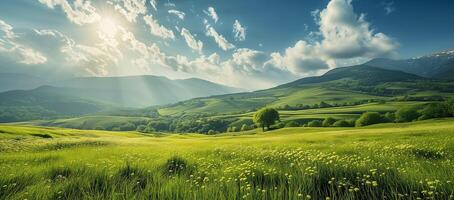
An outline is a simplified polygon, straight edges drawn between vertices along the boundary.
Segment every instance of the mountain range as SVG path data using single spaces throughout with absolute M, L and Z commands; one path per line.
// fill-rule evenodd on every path
M 400 60 L 396 60 L 381 58 L 374 59 L 364 64 L 369 66 L 373 66 L 386 69 L 398 70 L 428 78 L 441 79 L 454 79 L 454 50 L 448 50 L 429 55 L 408 59 Z
M 165 77 L 155 76 L 99 77 L 78 78 L 60 81 L 49 82 L 44 86 L 29 90 L 14 90 L 0 93 L 0 122 L 85 115 L 102 112 L 128 116 L 146 113 L 150 113 L 169 116 L 189 114 L 237 113 L 251 111 L 265 106 L 280 107 L 287 107 L 318 104 L 322 101 L 331 104 L 348 104 L 360 101 L 403 98 L 418 98 L 424 100 L 452 95 L 454 91 L 454 83 L 448 80 L 452 78 L 454 51 L 446 51 L 426 56 L 405 60 L 375 59 L 361 65 L 346 67 L 335 68 L 320 76 L 304 78 L 272 88 L 253 92 L 244 92 L 240 89 L 233 88 L 194 78 L 190 79 L 172 80 Z M 24 84 L 14 85 L 25 89 L 32 87 L 33 83 L 39 83 L 40 79 L 31 79 L 23 78 L 19 75 L 13 75 L 18 80 L 30 80 Z M 14 78 L 2 79 L 2 82 L 14 81 Z

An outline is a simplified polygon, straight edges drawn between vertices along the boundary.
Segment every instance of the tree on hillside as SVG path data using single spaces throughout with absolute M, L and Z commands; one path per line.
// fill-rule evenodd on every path
M 353 123 L 351 123 L 346 120 L 339 120 L 335 122 L 332 126 L 337 127 L 349 127 L 353 126 Z
M 364 112 L 356 122 L 356 126 L 358 127 L 360 126 L 364 126 L 381 123 L 385 120 L 383 118 L 379 113 L 375 112 Z
M 258 124 L 262 127 L 262 131 L 265 131 L 265 126 L 269 131 L 270 126 L 275 124 L 276 122 L 280 120 L 279 114 L 277 110 L 273 108 L 262 108 L 254 114 L 253 119 L 254 122 Z
M 409 107 L 404 107 L 397 110 L 395 114 L 396 122 L 410 122 L 417 119 L 420 115 L 419 111 L 418 113 L 418 108 L 414 106 L 407 106 Z
M 327 127 L 332 126 L 336 121 L 334 118 L 330 117 L 327 118 L 323 120 L 325 121 L 322 122 L 322 126 Z
M 447 104 L 441 103 L 433 103 L 426 105 L 421 111 L 421 116 L 417 119 L 422 120 L 436 118 L 440 118 L 447 117 L 450 115 L 449 113 Z
M 319 104 L 320 109 L 321 108 L 326 108 L 331 107 L 333 106 L 323 101 Z
M 454 98 L 451 98 L 447 100 L 446 103 L 447 109 L 450 116 L 454 116 Z
M 312 120 L 314 121 L 310 121 L 307 125 L 309 127 L 321 127 L 322 125 L 322 121 L 318 120 Z

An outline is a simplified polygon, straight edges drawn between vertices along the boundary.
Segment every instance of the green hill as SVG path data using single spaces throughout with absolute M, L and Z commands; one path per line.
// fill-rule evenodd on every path
M 436 81 L 399 71 L 384 69 L 363 65 L 333 69 L 321 76 L 304 78 L 285 84 L 270 89 L 246 93 L 241 93 L 200 98 L 189 100 L 166 106 L 158 107 L 158 110 L 161 115 L 171 115 L 209 113 L 215 114 L 224 113 L 237 113 L 251 111 L 264 106 L 279 107 L 302 105 L 311 106 L 324 102 L 333 105 L 341 105 L 359 102 L 386 100 L 410 99 L 415 100 L 438 100 L 444 97 L 453 95 L 454 91 L 452 87 L 454 84 L 450 82 Z
M 36 89 L 26 91 L 24 90 L 17 90 L 0 93 L 0 122 L 8 122 L 51 118 L 86 115 L 84 114 L 95 113 L 107 109 L 112 108 L 111 106 L 93 101 L 87 100 L 74 96 L 58 94 L 54 92 L 55 88 L 47 86 L 43 86 Z

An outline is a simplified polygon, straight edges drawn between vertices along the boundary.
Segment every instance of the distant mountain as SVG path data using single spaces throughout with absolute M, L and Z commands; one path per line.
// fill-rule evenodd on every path
M 112 107 L 110 106 L 88 100 L 82 99 L 78 97 L 66 95 L 55 92 L 56 88 L 48 86 L 44 86 L 31 90 L 16 90 L 0 93 L 0 122 L 9 122 L 39 119 L 46 119 L 60 117 L 78 116 L 86 114 L 95 113 Z
M 173 103 L 194 98 L 240 92 L 242 90 L 210 82 L 205 80 L 193 78 L 189 79 L 184 79 L 172 80 L 165 77 L 147 75 L 145 76 L 107 77 L 93 77 L 79 78 L 52 83 L 51 85 L 57 87 L 55 92 L 68 95 L 75 96 L 85 99 L 123 106 L 130 107 L 144 107 L 154 105 L 160 105 Z
M 26 90 L 33 89 L 48 83 L 48 81 L 47 81 L 42 78 L 29 75 L 25 74 L 13 73 L 0 73 L 0 92 L 2 92 L 12 90 Z
M 424 77 L 428 78 L 445 79 L 454 79 L 454 50 L 450 50 L 448 51 L 444 51 L 425 56 L 410 59 L 402 60 L 396 60 L 381 58 L 374 59 L 364 64 L 371 66 L 378 67 L 386 69 L 397 70 L 418 75 Z

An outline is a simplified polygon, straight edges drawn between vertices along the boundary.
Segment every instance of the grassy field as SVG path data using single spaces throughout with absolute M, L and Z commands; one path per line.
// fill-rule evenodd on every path
M 400 124 L 383 124 L 361 128 L 287 128 L 263 133 L 257 130 L 212 136 L 193 134 L 141 134 L 134 132 L 93 131 L 12 125 L 0 125 L 0 199 L 329 199 L 454 199 L 454 119 L 442 119 Z
M 298 120 L 307 120 L 320 119 L 322 120 L 328 117 L 332 117 L 336 119 L 355 119 L 359 117 L 362 113 L 367 112 L 378 112 L 383 113 L 390 112 L 394 112 L 402 107 L 409 106 L 413 106 L 424 105 L 430 102 L 419 102 L 415 101 L 413 102 L 388 102 L 384 104 L 378 103 L 371 103 L 359 105 L 338 107 L 325 108 L 309 109 L 290 111 L 283 110 L 279 111 L 281 120 L 283 121 Z M 241 114 L 219 115 L 213 117 L 215 118 L 223 118 L 227 119 L 232 118 L 247 119 L 251 119 L 254 112 L 249 112 Z

